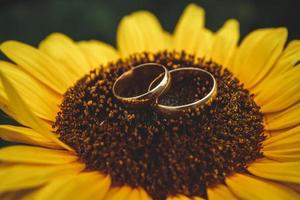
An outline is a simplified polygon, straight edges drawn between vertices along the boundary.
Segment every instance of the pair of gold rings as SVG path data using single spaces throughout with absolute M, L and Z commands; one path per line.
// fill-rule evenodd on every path
M 119 76 L 114 83 L 112 90 L 115 97 L 122 102 L 128 105 L 141 106 L 150 105 L 163 113 L 170 114 L 174 114 L 192 109 L 198 108 L 211 102 L 216 95 L 217 89 L 217 84 L 213 75 L 209 72 L 200 68 L 190 67 L 177 68 L 169 71 L 165 66 L 155 63 L 146 63 L 133 67 L 128 71 Z M 165 103 L 161 100 L 179 85 L 178 83 L 183 80 L 183 76 L 185 77 L 185 81 L 191 81 L 194 77 L 205 82 L 208 89 L 204 95 L 191 102 L 175 105 L 172 103 Z M 178 88 L 185 90 L 189 90 L 192 88 Z

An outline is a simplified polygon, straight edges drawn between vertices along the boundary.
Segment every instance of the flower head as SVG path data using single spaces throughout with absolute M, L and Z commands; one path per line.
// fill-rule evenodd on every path
M 218 199 L 299 199 L 300 172 L 299 145 L 300 120 L 298 116 L 300 111 L 299 76 L 300 44 L 298 40 L 289 42 L 285 48 L 288 31 L 284 28 L 269 28 L 257 30 L 251 33 L 239 43 L 239 24 L 235 19 L 228 20 L 215 34 L 204 27 L 204 10 L 192 3 L 184 11 L 172 35 L 164 31 L 155 16 L 145 11 L 136 12 L 122 19 L 117 34 L 118 49 L 98 41 L 87 41 L 75 42 L 66 36 L 58 33 L 51 34 L 36 48 L 17 41 L 8 41 L 1 44 L 0 49 L 12 62 L 0 61 L 0 76 L 2 81 L 0 87 L 0 104 L 3 111 L 22 125 L 18 126 L 0 125 L 0 137 L 4 140 L 20 143 L 0 149 L 0 179 L 0 197 L 39 199 L 55 198 L 60 199 Z M 218 94 L 212 103 L 201 108 L 201 112 L 189 112 L 185 117 L 169 117 L 157 112 L 150 107 L 143 108 L 127 107 L 114 98 L 111 89 L 116 78 L 133 66 L 150 62 L 160 63 L 171 69 L 182 67 L 195 67 L 207 70 L 214 75 L 218 83 Z M 199 90 L 205 90 L 196 78 L 182 83 L 187 89 L 178 91 L 176 95 L 164 99 L 167 103 L 180 102 L 190 98 L 196 98 L 193 92 Z

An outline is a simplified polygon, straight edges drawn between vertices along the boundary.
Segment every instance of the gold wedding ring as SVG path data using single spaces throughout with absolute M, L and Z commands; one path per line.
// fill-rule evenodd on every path
M 150 104 L 156 100 L 170 85 L 170 74 L 166 67 L 160 64 L 154 63 L 145 63 L 132 68 L 117 78 L 112 88 L 113 93 L 116 98 L 122 102 L 126 104 L 135 105 L 141 105 Z M 162 77 L 158 84 L 154 87 L 148 91 L 149 85 L 158 77 Z
M 204 106 L 210 104 L 217 94 L 217 82 L 213 75 L 209 72 L 200 68 L 190 67 L 186 67 L 178 68 L 168 71 L 166 67 L 160 64 L 152 63 L 145 63 L 132 68 L 117 78 L 112 88 L 114 96 L 121 101 L 126 104 L 138 106 L 139 105 L 151 105 L 160 112 L 168 115 L 172 115 L 188 111 L 192 109 L 196 109 Z M 191 92 L 192 88 L 196 88 L 195 94 L 195 98 L 191 101 L 189 96 L 181 93 L 180 99 L 188 99 L 185 103 L 179 102 L 175 105 L 172 103 L 164 102 L 163 99 L 169 99 L 175 91 L 182 91 Z M 188 88 L 189 84 L 195 79 L 199 82 L 196 84 L 200 83 L 204 84 L 196 87 L 192 87 Z M 199 89 L 204 88 L 205 92 L 200 96 L 196 93 L 199 93 Z M 184 80 L 186 84 L 177 84 Z
M 199 68 L 189 67 L 183 67 L 185 68 L 180 68 L 174 69 L 170 71 L 171 79 L 171 83 L 170 90 L 163 94 L 158 98 L 157 98 L 155 103 L 154 106 L 157 110 L 165 114 L 172 115 L 176 114 L 190 110 L 200 108 L 201 106 L 206 105 L 212 102 L 212 101 L 215 97 L 217 93 L 217 84 L 215 79 L 213 75 L 207 71 Z M 167 95 L 173 90 L 176 84 L 176 82 L 182 81 L 180 77 L 185 76 L 190 74 L 193 76 L 197 76 L 197 78 L 207 82 L 210 87 L 207 92 L 207 94 L 192 102 L 191 102 L 184 104 L 175 105 L 171 105 L 160 103 L 161 98 Z M 154 83 L 162 77 L 157 77 L 150 85 L 148 89 L 151 90 L 151 88 L 157 83 Z M 186 90 L 190 90 L 190 88 L 181 88 Z M 184 97 L 182 98 L 186 98 L 188 97 Z

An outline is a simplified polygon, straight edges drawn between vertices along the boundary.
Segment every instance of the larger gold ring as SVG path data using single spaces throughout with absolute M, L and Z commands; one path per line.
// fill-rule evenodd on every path
M 141 105 L 150 104 L 156 100 L 170 85 L 170 74 L 166 67 L 160 64 L 154 63 L 145 63 L 134 67 L 117 78 L 112 88 L 113 93 L 115 97 L 121 101 L 126 104 L 137 105 Z M 149 85 L 158 77 L 160 77 L 159 83 L 154 87 L 148 90 Z
M 171 115 L 178 114 L 182 112 L 185 112 L 190 110 L 199 108 L 212 102 L 212 100 L 216 97 L 217 91 L 217 84 L 216 80 L 213 75 L 209 72 L 205 70 L 199 68 L 189 67 L 183 67 L 185 68 L 180 68 L 174 69 L 170 71 L 170 75 L 172 80 L 170 87 L 170 89 L 160 96 L 153 105 L 157 110 L 165 114 Z M 164 104 L 160 102 L 160 99 L 164 97 L 168 97 L 169 93 L 172 92 L 172 89 L 176 83 L 176 82 L 181 81 L 181 77 L 179 76 L 190 74 L 194 76 L 203 81 L 207 82 L 208 87 L 207 92 L 204 96 L 198 98 L 198 99 L 188 103 L 179 105 L 172 105 Z M 150 85 L 148 89 L 150 90 L 156 85 L 158 80 L 162 78 L 161 77 L 157 77 Z M 189 88 L 181 88 L 187 91 L 191 89 Z M 189 77 L 188 81 L 191 81 L 192 77 Z M 183 98 L 187 98 L 186 96 Z

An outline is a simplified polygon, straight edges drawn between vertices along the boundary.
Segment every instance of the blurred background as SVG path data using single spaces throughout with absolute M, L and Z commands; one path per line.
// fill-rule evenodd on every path
M 262 27 L 273 27 L 284 26 L 288 28 L 289 32 L 289 39 L 300 38 L 299 14 L 300 6 L 300 0 L 205 0 L 192 1 L 182 0 L 162 0 L 158 1 L 150 0 L 132 0 L 128 1 L 120 0 L 112 0 L 108 1 L 100 0 L 6 0 L 0 0 L 0 42 L 10 39 L 18 40 L 35 45 L 46 36 L 53 32 L 61 32 L 67 34 L 76 40 L 93 39 L 91 38 L 102 40 L 111 44 L 115 45 L 115 40 L 116 30 L 119 22 L 122 17 L 134 11 L 143 9 L 153 12 L 160 20 L 164 28 L 170 32 L 172 32 L 179 17 L 186 5 L 192 2 L 199 4 L 206 10 L 206 23 L 207 27 L 213 30 L 217 30 L 227 18 L 237 18 L 240 22 L 242 36 L 254 29 Z
M 196 1 L 172 0 L 162 0 L 158 1 L 150 0 L 133 0 L 129 1 L 119 0 L 109 0 L 111 1 L 98 0 L 0 0 L 0 42 L 12 39 L 22 41 L 29 44 L 36 45 L 49 34 L 53 32 L 61 32 L 67 34 L 75 40 L 97 39 L 115 45 L 115 39 L 117 27 L 119 22 L 122 17 L 136 10 L 148 10 L 154 13 L 159 19 L 162 25 L 167 31 L 172 32 L 183 10 L 189 3 L 193 2 L 202 6 L 206 11 L 206 26 L 215 31 L 220 27 L 226 19 L 235 18 L 240 21 L 241 36 L 245 36 L 249 32 L 257 28 L 285 26 L 289 31 L 289 40 L 293 39 L 300 38 L 299 14 L 300 6 L 300 0 L 214 0 L 200 0 Z M 0 124 L 7 123 L 15 123 L 0 111 Z M 0 59 L 5 58 L 0 52 Z M 0 140 L 0 146 L 4 144 Z

